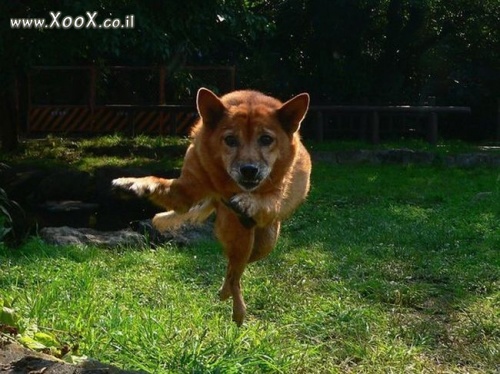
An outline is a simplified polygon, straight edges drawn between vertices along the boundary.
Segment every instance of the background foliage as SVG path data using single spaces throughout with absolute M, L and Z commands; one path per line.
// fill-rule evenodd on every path
M 500 32 L 498 26 L 500 3 L 496 0 L 459 0 L 451 2 L 443 0 L 258 0 L 235 1 L 195 0 L 187 2 L 163 1 L 134 2 L 128 0 L 52 1 L 4 1 L 0 5 L 0 69 L 0 80 L 4 105 L 12 107 L 11 94 L 14 74 L 32 65 L 111 64 L 134 65 L 166 64 L 172 72 L 181 65 L 236 65 L 239 86 L 256 88 L 283 97 L 302 91 L 311 92 L 314 102 L 367 104 L 372 103 L 384 104 L 423 103 L 430 97 L 436 97 L 436 104 L 472 106 L 478 138 L 492 138 L 500 88 Z M 108 17 L 121 19 L 132 13 L 136 18 L 136 26 L 133 30 L 59 29 L 10 29 L 10 19 L 16 17 L 40 17 L 50 21 L 50 11 L 62 11 L 62 17 L 85 15 L 86 11 L 98 11 L 98 22 Z

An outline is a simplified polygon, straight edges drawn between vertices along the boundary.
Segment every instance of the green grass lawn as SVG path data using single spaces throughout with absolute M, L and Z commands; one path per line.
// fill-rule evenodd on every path
M 21 319 L 16 322 L 21 332 L 38 330 L 56 337 L 59 344 L 71 346 L 76 353 L 126 368 L 162 373 L 276 373 L 495 373 L 500 361 L 500 173 L 498 169 L 465 169 L 423 166 L 334 165 L 316 162 L 313 169 L 312 188 L 309 199 L 285 225 L 278 245 L 269 258 L 248 267 L 242 280 L 249 317 L 240 329 L 231 322 L 231 303 L 218 301 L 216 295 L 225 273 L 225 262 L 218 244 L 212 241 L 185 248 L 170 246 L 154 249 L 124 248 L 120 250 L 49 246 L 34 238 L 20 248 L 12 250 L 0 246 L 0 299 L 13 308 Z

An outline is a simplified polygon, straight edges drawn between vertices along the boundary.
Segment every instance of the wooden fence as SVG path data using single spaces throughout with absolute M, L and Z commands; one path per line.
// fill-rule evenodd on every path
M 197 88 L 204 86 L 223 92 L 234 91 L 235 81 L 235 67 L 184 67 L 171 72 L 164 66 L 140 67 L 129 67 L 117 66 L 98 69 L 94 66 L 57 66 L 55 67 L 34 67 L 28 77 L 27 88 L 28 104 L 26 120 L 26 129 L 28 134 L 39 133 L 107 133 L 122 132 L 133 135 L 141 133 L 152 133 L 166 135 L 184 135 L 198 116 L 193 101 Z
M 425 131 L 427 141 L 432 144 L 436 144 L 438 137 L 438 115 L 446 113 L 463 114 L 469 114 L 471 110 L 470 107 L 444 106 L 345 106 L 323 105 L 321 106 L 311 106 L 310 111 L 315 118 L 314 137 L 317 141 L 323 141 L 325 137 L 325 132 L 329 126 L 333 126 L 340 121 L 341 116 L 359 116 L 358 137 L 364 140 L 368 140 L 375 144 L 380 142 L 381 123 L 380 116 L 385 115 L 392 119 L 394 115 L 411 116 L 418 118 L 425 117 L 427 122 Z

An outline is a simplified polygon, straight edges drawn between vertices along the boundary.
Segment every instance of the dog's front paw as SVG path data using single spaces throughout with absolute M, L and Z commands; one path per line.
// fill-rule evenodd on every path
M 238 194 L 233 196 L 229 201 L 234 210 L 249 217 L 253 217 L 257 212 L 257 203 L 255 199 L 251 194 L 247 193 Z
M 154 183 L 152 183 L 144 178 L 117 178 L 112 181 L 112 186 L 115 191 L 130 193 L 140 197 L 146 197 L 150 195 L 155 191 L 158 186 Z
M 257 210 L 257 204 L 254 197 L 250 194 L 237 194 L 231 198 L 227 204 L 237 215 L 240 221 L 244 227 L 249 228 L 255 226 L 256 222 L 252 217 L 256 214 Z

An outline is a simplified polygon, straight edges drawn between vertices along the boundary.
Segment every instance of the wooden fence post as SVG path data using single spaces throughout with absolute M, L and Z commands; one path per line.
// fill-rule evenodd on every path
M 438 132 L 438 116 L 436 112 L 431 112 L 429 113 L 428 132 L 428 140 L 430 144 L 435 145 L 437 144 Z
M 160 65 L 159 70 L 159 89 L 158 87 L 159 93 L 158 97 L 159 101 L 158 104 L 160 105 L 164 105 L 166 101 L 165 96 L 165 88 L 166 72 L 166 68 L 164 65 Z
M 375 109 L 373 112 L 372 110 L 371 121 L 371 140 L 373 144 L 379 144 L 380 142 L 380 127 L 379 114 Z
M 500 142 L 500 98 L 498 98 L 497 101 L 497 120 L 496 137 L 496 141 L 499 142 Z
M 324 139 L 324 117 L 323 113 L 321 109 L 320 109 L 318 110 L 317 111 L 317 115 L 315 127 L 315 140 L 321 143 Z
M 96 88 L 97 70 L 95 65 L 94 64 L 90 66 L 89 73 L 89 93 L 88 104 L 90 111 L 90 131 L 94 131 L 95 121 L 95 117 L 96 95 Z

